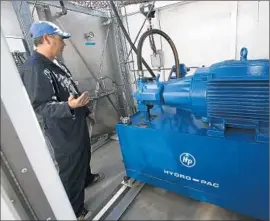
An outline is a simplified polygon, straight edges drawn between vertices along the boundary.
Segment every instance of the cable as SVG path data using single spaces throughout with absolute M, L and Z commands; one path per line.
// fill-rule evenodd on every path
M 111 7 L 115 15 L 119 25 L 121 28 L 127 40 L 134 51 L 137 55 L 138 55 L 138 54 L 137 50 L 135 46 L 131 40 L 121 20 L 121 18 L 120 18 L 116 8 L 113 2 L 113 0 L 110 0 Z M 141 58 L 141 60 L 144 65 L 150 74 L 153 78 L 156 78 L 156 76 L 152 70 L 143 58 Z
M 137 51 L 137 60 L 138 70 L 140 71 L 144 70 L 142 68 L 142 58 L 141 54 L 142 52 L 142 48 L 144 41 L 149 35 L 158 34 L 165 38 L 171 47 L 172 50 L 174 55 L 176 70 L 176 78 L 180 78 L 181 74 L 180 72 L 179 61 L 178 53 L 176 48 L 173 42 L 169 36 L 164 32 L 158 29 L 152 29 L 147 31 L 141 36 L 141 37 L 138 44 Z M 170 75 L 168 79 L 169 81 L 170 77 Z

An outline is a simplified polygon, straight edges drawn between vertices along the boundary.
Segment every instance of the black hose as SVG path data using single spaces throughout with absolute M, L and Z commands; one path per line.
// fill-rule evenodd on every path
M 142 47 L 145 39 L 150 35 L 154 34 L 158 34 L 165 38 L 169 44 L 173 52 L 175 61 L 176 73 L 176 78 L 180 78 L 181 74 L 180 72 L 179 61 L 178 53 L 176 48 L 173 42 L 169 36 L 164 32 L 158 29 L 151 29 L 142 34 L 142 35 L 139 41 L 137 49 L 137 60 L 138 70 L 140 71 L 144 70 L 142 68 L 142 55 L 141 57 L 142 51 Z M 169 77 L 168 81 L 170 79 L 170 75 Z
M 121 20 L 121 18 L 120 18 L 116 8 L 113 2 L 113 0 L 110 0 L 110 4 L 115 15 L 117 19 L 118 23 L 122 30 L 126 38 L 130 45 L 133 50 L 137 55 L 138 57 L 138 52 L 135 46 L 129 36 Z M 153 78 L 156 78 L 156 76 L 153 71 L 142 57 L 140 56 L 141 57 L 141 61 L 144 65 Z

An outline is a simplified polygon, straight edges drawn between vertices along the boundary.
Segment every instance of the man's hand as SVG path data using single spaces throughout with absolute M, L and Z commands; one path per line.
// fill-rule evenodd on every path
M 76 99 L 74 96 L 70 96 L 68 99 L 68 104 L 71 109 L 73 109 L 77 108 L 82 107 L 88 104 L 90 100 L 88 92 L 85 92 L 81 94 L 81 96 Z

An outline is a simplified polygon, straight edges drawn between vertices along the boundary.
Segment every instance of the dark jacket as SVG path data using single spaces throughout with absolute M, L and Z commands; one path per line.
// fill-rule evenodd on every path
M 38 52 L 34 52 L 32 56 L 28 59 L 20 69 L 20 74 L 35 112 L 43 118 L 44 130 L 50 140 L 55 151 L 65 152 L 69 153 L 80 149 L 80 144 L 84 138 L 85 132 L 87 129 L 86 118 L 89 114 L 89 109 L 86 107 L 71 110 L 68 105 L 68 98 L 71 94 L 78 97 L 80 93 L 69 71 L 65 65 L 61 64 L 66 71 L 65 71 L 53 62 Z

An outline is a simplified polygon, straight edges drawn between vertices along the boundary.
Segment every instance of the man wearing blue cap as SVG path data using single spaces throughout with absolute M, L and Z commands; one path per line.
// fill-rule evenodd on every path
M 61 55 L 65 46 L 64 39 L 70 38 L 71 35 L 60 30 L 55 24 L 45 21 L 37 21 L 31 27 L 31 33 L 34 43 L 36 49 L 20 69 L 21 76 L 33 107 L 36 113 L 42 117 L 44 126 L 43 130 L 52 145 L 54 152 L 54 157 L 58 165 L 59 175 L 70 201 L 76 215 L 79 219 L 83 219 L 87 216 L 88 212 L 84 207 L 84 188 L 98 182 L 104 178 L 104 174 L 92 174 L 90 167 L 91 151 L 89 134 L 86 119 L 89 116 L 90 112 L 86 105 L 90 102 L 88 92 L 80 93 L 72 78 L 71 74 L 67 67 L 55 58 Z

